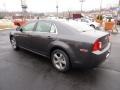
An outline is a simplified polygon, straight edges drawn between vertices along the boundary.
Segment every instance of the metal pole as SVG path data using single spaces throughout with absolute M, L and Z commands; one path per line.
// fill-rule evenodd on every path
M 57 12 L 57 18 L 59 16 L 58 13 L 58 5 L 56 6 Z
M 4 11 L 4 16 L 7 16 L 6 4 L 7 3 L 3 3 Z
M 86 0 L 80 0 L 81 6 L 81 12 L 82 14 L 83 2 Z
M 22 21 L 24 18 L 24 14 L 22 4 L 23 6 L 23 0 L 21 0 L 21 5 L 22 11 L 21 15 L 22 13 Z
M 119 17 L 120 15 L 120 9 L 119 11 L 120 7 L 120 0 L 119 1 L 118 6 L 117 17 Z
M 102 6 L 103 0 L 100 0 L 100 15 L 102 12 Z
M 25 0 L 21 0 L 22 13 L 23 19 L 25 19 L 27 6 L 25 2 Z
M 58 1 L 56 1 L 56 5 L 57 4 L 56 6 L 57 18 L 60 16 L 57 14 L 59 14 L 58 9 L 59 8 L 58 5 Z
M 82 12 L 82 6 L 83 0 L 80 0 L 81 6 L 81 14 Z
M 81 2 L 81 12 L 82 14 L 82 10 L 83 2 Z

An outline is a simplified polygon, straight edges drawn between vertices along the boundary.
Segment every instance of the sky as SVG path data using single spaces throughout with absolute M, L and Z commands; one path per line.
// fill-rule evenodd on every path
M 59 12 L 66 11 L 79 10 L 81 9 L 81 5 L 80 0 L 25 0 L 25 1 L 27 5 L 28 6 L 27 11 L 32 12 L 55 12 L 56 10 L 56 3 L 58 3 L 59 8 Z M 21 0 L 0 0 L 0 11 L 21 11 Z M 101 0 L 85 0 L 83 4 L 83 11 L 92 10 L 98 9 L 100 8 L 100 4 Z M 102 8 L 107 8 L 111 6 L 115 6 L 117 5 L 119 0 L 102 0 Z

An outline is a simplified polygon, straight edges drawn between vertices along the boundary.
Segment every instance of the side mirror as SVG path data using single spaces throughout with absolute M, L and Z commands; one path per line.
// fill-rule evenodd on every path
M 20 31 L 23 32 L 23 30 L 24 29 L 20 28 Z
M 16 30 L 17 31 L 21 31 L 22 33 L 23 29 L 21 27 L 17 27 Z

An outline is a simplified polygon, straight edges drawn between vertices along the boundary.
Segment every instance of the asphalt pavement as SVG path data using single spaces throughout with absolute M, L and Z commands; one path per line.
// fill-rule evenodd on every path
M 112 44 L 112 48 L 110 57 L 101 65 L 97 68 L 85 71 L 83 70 L 77 69 L 73 69 L 66 73 L 61 73 L 56 71 L 51 64 L 50 60 L 43 57 L 24 50 L 14 51 L 11 47 L 9 40 L 9 32 L 12 30 L 3 30 L 5 31 L 0 31 L 0 90 L 120 90 L 120 34 L 112 34 L 112 41 L 111 39 Z

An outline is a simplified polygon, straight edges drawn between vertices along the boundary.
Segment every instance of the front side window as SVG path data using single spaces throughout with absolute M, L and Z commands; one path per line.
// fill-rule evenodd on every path
M 38 22 L 36 29 L 36 31 L 43 32 L 50 32 L 51 28 L 51 24 L 50 23 L 42 22 Z
M 37 22 L 32 22 L 34 23 L 30 23 L 22 27 L 23 31 L 32 31 L 33 30 L 36 23 Z

